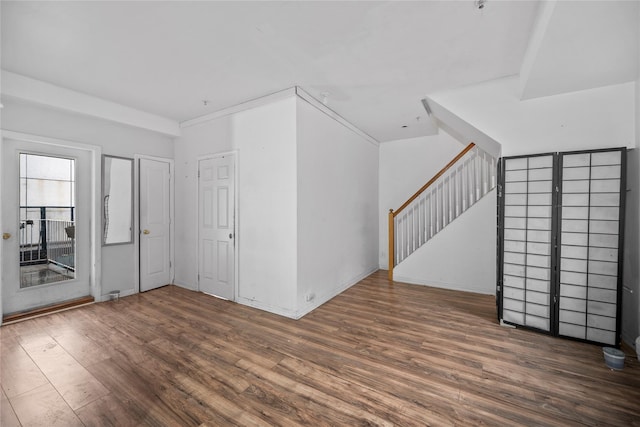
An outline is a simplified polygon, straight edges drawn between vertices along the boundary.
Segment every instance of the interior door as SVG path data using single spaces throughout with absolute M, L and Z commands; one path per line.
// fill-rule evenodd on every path
M 3 224 L 2 279 L 2 294 L 3 314 L 6 315 L 91 295 L 91 240 L 92 160 L 90 151 L 68 147 L 4 138 L 2 142 L 2 187 L 1 191 Z M 63 197 L 71 201 L 64 207 L 58 205 L 58 193 L 66 193 Z M 37 218 L 24 217 L 27 210 L 40 212 Z M 61 171 L 58 164 L 66 164 Z M 62 216 L 50 215 L 53 211 Z
M 198 198 L 199 224 L 199 273 L 198 271 L 200 291 L 234 301 L 235 287 L 235 232 L 234 228 L 235 210 L 235 157 L 233 153 L 199 161 L 199 194 Z
M 156 159 L 141 158 L 139 162 L 139 191 L 140 257 L 140 291 L 145 291 L 157 288 L 171 283 L 171 238 L 170 234 L 171 220 L 171 178 L 170 174 L 171 166 L 170 162 Z

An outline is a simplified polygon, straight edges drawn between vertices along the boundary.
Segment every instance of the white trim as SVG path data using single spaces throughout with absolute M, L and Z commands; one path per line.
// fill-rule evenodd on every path
M 293 87 L 257 98 L 208 114 L 188 120 L 179 123 L 181 129 L 199 124 L 237 113 L 264 105 L 296 95 L 296 91 L 295 87 Z
M 197 229 L 196 242 L 196 271 L 198 277 L 200 272 L 200 234 L 199 236 L 200 212 L 199 206 L 200 196 L 200 161 L 213 159 L 224 156 L 230 155 L 234 156 L 234 248 L 234 280 L 233 301 L 238 301 L 239 277 L 239 194 L 238 176 L 239 150 L 237 150 L 226 151 L 213 154 L 201 155 L 196 158 L 197 171 L 196 202 Z M 195 289 L 201 293 L 200 282 L 197 276 Z
M 170 197 L 170 251 L 170 270 L 169 274 L 172 285 L 175 280 L 175 174 L 174 159 L 138 154 L 134 154 L 134 170 L 135 168 L 134 178 L 134 251 L 136 258 L 134 265 L 135 284 L 133 293 L 140 293 L 140 224 L 140 220 L 139 216 L 140 212 L 139 199 L 140 195 L 139 182 L 139 169 L 140 159 L 169 163 L 170 185 L 169 184 Z
M 1 130 L 0 140 L 6 138 L 21 141 L 75 149 L 89 151 L 91 156 L 92 162 L 91 168 L 92 172 L 91 181 L 91 214 L 90 218 L 91 238 L 90 250 L 91 254 L 90 283 L 90 288 L 94 299 L 99 300 L 101 296 L 102 287 L 101 264 L 101 202 L 100 198 L 101 190 L 100 185 L 102 173 L 101 168 L 101 163 L 102 147 L 95 145 L 17 132 L 11 131 Z M 0 305 L 0 323 L 2 316 L 2 305 Z M 0 286 L 0 295 L 2 290 Z
M 177 121 L 129 107 L 93 96 L 61 87 L 4 70 L 1 70 L 2 86 L 1 91 L 4 96 L 23 100 L 86 116 L 90 116 L 160 133 L 168 136 L 177 137 L 181 135 L 180 127 Z
M 357 127 L 351 123 L 334 111 L 325 105 L 298 86 L 295 87 L 297 96 L 328 116 L 367 141 L 377 147 L 380 145 L 380 142 Z
M 288 97 L 295 96 L 305 101 L 320 111 L 349 129 L 375 146 L 379 146 L 380 142 L 351 123 L 334 111 L 329 108 L 300 87 L 295 86 L 290 88 L 267 95 L 230 107 L 205 115 L 192 119 L 180 122 L 180 128 L 183 129 L 192 126 L 251 109 L 277 101 Z

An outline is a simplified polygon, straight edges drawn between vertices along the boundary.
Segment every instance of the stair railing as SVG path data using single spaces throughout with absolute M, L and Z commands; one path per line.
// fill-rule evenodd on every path
M 389 233 L 389 241 L 388 245 L 389 259 L 388 278 L 393 281 L 393 269 L 397 265 L 480 199 L 496 186 L 496 159 L 471 142 L 454 158 L 421 188 L 395 211 L 391 208 L 388 215 Z

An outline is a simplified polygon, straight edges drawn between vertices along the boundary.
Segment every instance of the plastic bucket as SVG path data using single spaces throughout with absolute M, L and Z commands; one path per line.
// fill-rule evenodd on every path
M 620 370 L 624 368 L 625 353 L 622 351 L 615 348 L 609 347 L 604 347 L 603 350 L 606 365 L 611 369 Z

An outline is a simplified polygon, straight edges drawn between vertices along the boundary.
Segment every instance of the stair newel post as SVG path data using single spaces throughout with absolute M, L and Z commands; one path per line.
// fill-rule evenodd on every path
M 389 280 L 393 280 L 393 272 L 394 264 L 395 253 L 394 221 L 394 214 L 393 209 L 390 208 L 388 216 L 388 234 L 389 232 L 388 241 L 388 276 Z

